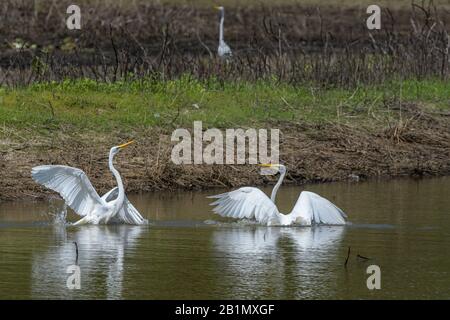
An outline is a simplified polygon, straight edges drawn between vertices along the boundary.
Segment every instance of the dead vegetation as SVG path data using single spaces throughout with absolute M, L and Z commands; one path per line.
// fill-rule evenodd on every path
M 211 8 L 182 5 L 165 5 L 137 0 L 126 8 L 100 1 L 85 1 L 83 8 L 83 27 L 81 31 L 68 31 L 64 26 L 65 11 L 70 1 L 39 1 L 39 6 L 33 6 L 37 1 L 4 0 L 0 5 L 0 86 L 15 87 L 41 82 L 90 77 L 100 82 L 109 82 L 148 79 L 159 81 L 176 78 L 186 73 L 201 80 L 214 79 L 226 81 L 269 79 L 274 82 L 301 86 L 308 83 L 308 88 L 352 88 L 360 86 L 381 84 L 390 80 L 438 78 L 448 80 L 450 69 L 449 8 L 429 1 L 413 1 L 409 7 L 383 8 L 382 30 L 368 31 L 365 25 L 365 8 L 348 6 L 281 5 L 274 7 L 259 5 L 229 8 L 226 13 L 225 36 L 235 54 L 231 63 L 219 63 L 215 56 L 217 41 L 217 15 Z M 400 100 L 384 102 L 387 110 L 398 115 L 387 120 L 375 119 L 381 125 L 375 128 L 353 126 L 339 122 L 340 109 L 345 105 L 337 105 L 338 122 L 315 124 L 294 121 L 276 124 L 282 130 L 281 159 L 289 168 L 288 180 L 292 183 L 321 182 L 358 178 L 446 175 L 450 173 L 450 116 L 444 112 L 429 111 L 417 104 Z M 107 151 L 112 144 L 122 142 L 131 136 L 141 136 L 138 144 L 117 158 L 117 166 L 125 180 L 128 192 L 237 186 L 269 182 L 253 166 L 178 166 L 170 161 L 171 144 L 169 134 L 162 128 L 154 127 L 128 133 L 72 133 L 61 128 L 49 137 L 35 134 L 33 127 L 27 134 L 34 139 L 25 139 L 13 128 L 3 126 L 0 153 L 1 199 L 10 199 L 42 197 L 49 193 L 30 179 L 30 167 L 41 164 L 64 164 L 81 168 L 87 173 L 100 192 L 108 190 L 115 183 L 107 168 Z M 43 106 L 53 114 L 52 104 Z M 376 117 L 368 107 L 368 117 Z
M 39 81 L 47 81 L 86 77 L 109 82 L 148 78 L 166 80 L 188 73 L 200 79 L 217 78 L 225 80 L 255 80 L 268 78 L 293 84 L 312 83 L 327 86 L 349 87 L 361 84 L 377 84 L 393 78 L 423 78 L 431 76 L 447 79 L 449 72 L 449 52 L 450 42 L 448 26 L 450 19 L 449 7 L 429 1 L 413 1 L 408 7 L 384 7 L 382 13 L 382 29 L 369 31 L 365 25 L 366 9 L 359 6 L 289 5 L 272 6 L 258 5 L 229 7 L 226 16 L 226 38 L 235 53 L 233 63 L 220 65 L 215 58 L 218 34 L 216 12 L 206 6 L 170 5 L 138 0 L 124 6 L 103 1 L 85 1 L 82 6 L 83 27 L 81 31 L 68 31 L 65 27 L 65 10 L 70 3 L 66 1 L 28 1 L 6 0 L 0 6 L 0 73 L 0 84 L 11 86 L 24 85 Z
M 440 175 L 448 175 L 450 171 L 450 118 L 446 116 L 429 114 L 419 109 L 409 108 L 402 113 L 405 119 L 395 124 L 374 130 L 334 123 L 315 125 L 304 123 L 277 123 L 283 132 L 280 147 L 281 161 L 289 167 L 288 183 L 323 182 L 343 180 L 353 180 L 354 176 L 361 180 L 373 178 L 411 176 L 422 177 Z M 141 138 L 136 145 L 117 157 L 117 166 L 125 180 L 127 192 L 142 192 L 159 190 L 192 189 L 219 187 L 236 187 L 244 185 L 271 183 L 272 178 L 260 176 L 257 166 L 245 165 L 176 165 L 171 162 L 170 157 L 172 147 L 169 134 L 159 129 L 148 129 L 138 134 Z M 50 193 L 42 188 L 33 182 L 30 176 L 31 166 L 43 164 L 64 164 L 81 168 L 86 172 L 100 193 L 109 190 L 115 183 L 107 167 L 107 154 L 109 145 L 127 140 L 129 136 L 120 133 L 113 136 L 74 135 L 68 134 L 46 139 L 37 138 L 27 143 L 11 143 L 9 149 L 0 154 L 0 169 L 2 173 L 2 183 L 0 187 L 0 199 L 40 198 Z

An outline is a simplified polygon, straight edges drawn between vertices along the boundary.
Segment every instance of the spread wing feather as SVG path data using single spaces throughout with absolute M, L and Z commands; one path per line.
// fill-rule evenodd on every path
M 293 218 L 299 217 L 304 220 L 307 225 L 317 224 L 338 225 L 342 225 L 346 223 L 347 216 L 343 211 L 328 200 L 312 192 L 302 191 L 292 212 Z
M 76 168 L 60 165 L 45 165 L 32 168 L 32 176 L 35 181 L 40 184 L 59 193 L 66 202 L 75 212 L 81 216 L 85 216 L 94 211 L 97 206 L 104 206 L 105 202 L 101 199 L 86 175 L 82 170 Z
M 259 189 L 251 187 L 244 187 L 230 192 L 208 197 L 218 199 L 210 204 L 214 206 L 213 211 L 221 216 L 239 219 L 253 219 L 263 224 L 267 224 L 269 221 L 277 219 L 280 214 L 275 204 Z

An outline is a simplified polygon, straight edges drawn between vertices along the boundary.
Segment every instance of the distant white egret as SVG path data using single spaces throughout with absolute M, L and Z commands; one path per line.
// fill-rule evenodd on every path
M 35 181 L 40 184 L 59 193 L 65 201 L 67 205 L 83 218 L 76 222 L 74 225 L 87 224 L 85 223 L 96 224 L 122 223 L 138 225 L 146 224 L 147 222 L 130 202 L 125 195 L 124 188 L 120 174 L 113 166 L 113 158 L 120 150 L 130 145 L 133 141 L 117 146 L 111 148 L 109 155 L 109 168 L 116 179 L 118 186 L 107 192 L 104 196 L 100 197 L 83 171 L 76 168 L 60 165 L 45 165 L 32 168 L 32 176 Z
M 232 52 L 229 46 L 225 43 L 224 38 L 224 7 L 222 6 L 217 6 L 219 7 L 215 7 L 220 13 L 219 37 L 218 56 L 221 58 L 228 58 L 232 56 Z
M 276 195 L 278 190 L 281 185 L 286 173 L 286 166 L 279 164 L 269 164 L 260 166 L 279 169 L 280 177 L 272 192 L 270 200 L 263 191 L 253 187 L 244 187 L 230 192 L 212 196 L 209 197 L 218 199 L 210 205 L 215 206 L 213 211 L 221 216 L 240 219 L 250 219 L 269 226 L 274 225 L 279 225 L 284 226 L 293 225 L 310 226 L 314 224 L 341 225 L 345 225 L 347 217 L 345 213 L 328 200 L 314 193 L 305 191 L 301 192 L 298 200 L 290 214 L 283 214 L 279 212 L 275 202 Z

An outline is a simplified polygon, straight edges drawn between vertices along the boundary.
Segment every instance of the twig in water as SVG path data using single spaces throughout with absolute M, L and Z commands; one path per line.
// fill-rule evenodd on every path
M 348 250 L 348 251 L 344 266 L 346 269 L 347 265 L 350 255 L 351 247 L 349 245 Z
M 369 260 L 372 258 L 365 257 L 358 254 L 357 253 L 357 257 L 362 259 L 365 260 Z
M 73 241 L 75 242 L 73 242 L 75 246 L 76 256 L 76 265 L 78 262 L 78 246 L 77 242 Z

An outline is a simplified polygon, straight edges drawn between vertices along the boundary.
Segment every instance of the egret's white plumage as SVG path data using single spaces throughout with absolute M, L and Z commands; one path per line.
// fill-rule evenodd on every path
M 260 223 L 268 226 L 275 225 L 297 225 L 310 226 L 315 224 L 342 225 L 346 223 L 346 214 L 331 202 L 315 193 L 306 191 L 302 191 L 290 215 L 280 213 L 275 203 L 276 194 L 283 180 L 286 173 L 286 168 L 282 165 L 268 165 L 279 168 L 280 177 L 272 192 L 271 199 L 260 190 L 253 187 L 244 187 L 230 192 L 212 196 L 209 197 L 218 199 L 210 205 L 216 206 L 212 210 L 221 216 L 239 219 L 244 219 L 255 220 Z
M 229 46 L 225 43 L 224 38 L 224 8 L 223 6 L 216 7 L 216 9 L 218 9 L 220 13 L 219 32 L 219 37 L 218 56 L 221 58 L 228 58 L 232 56 L 232 52 Z
M 35 181 L 40 184 L 59 193 L 66 203 L 72 209 L 83 218 L 76 222 L 75 225 L 87 223 L 96 224 L 122 223 L 139 225 L 148 223 L 147 222 L 125 196 L 123 184 L 120 175 L 113 165 L 113 157 L 123 148 L 130 144 L 129 143 L 111 148 L 109 156 L 109 167 L 117 181 L 118 187 L 114 188 L 104 195 L 100 197 L 83 171 L 79 169 L 67 166 L 59 165 L 45 165 L 32 168 L 32 176 Z
M 128 224 L 134 224 L 138 225 L 141 224 L 145 224 L 147 221 L 143 219 L 139 212 L 131 203 L 125 195 L 122 207 L 118 212 L 117 215 L 112 218 L 111 222 L 119 223 L 124 222 Z M 104 201 L 108 203 L 117 199 L 119 195 L 119 188 L 115 187 L 104 195 L 102 198 Z

